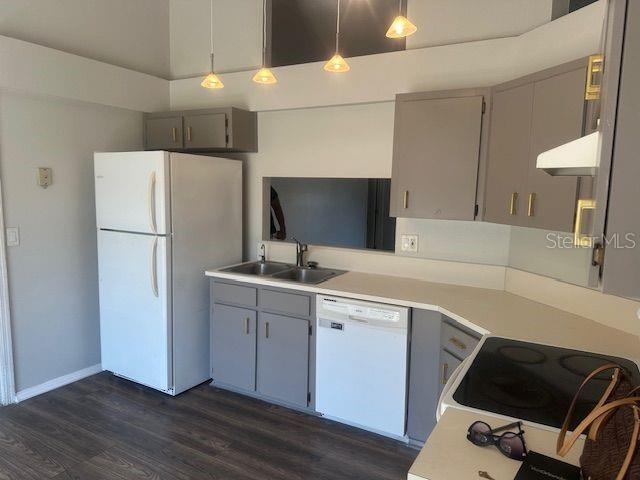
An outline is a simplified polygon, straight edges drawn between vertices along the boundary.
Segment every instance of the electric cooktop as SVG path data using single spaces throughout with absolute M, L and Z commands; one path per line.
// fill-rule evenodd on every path
M 560 428 L 573 398 L 584 378 L 596 368 L 607 363 L 618 363 L 631 378 L 634 385 L 640 385 L 640 372 L 636 363 L 622 358 L 489 336 L 485 341 L 466 372 L 453 397 L 456 402 L 462 405 L 556 428 Z M 571 430 L 589 413 L 601 397 L 611 378 L 611 372 L 603 372 L 585 387 L 578 401 L 573 421 L 570 426 Z

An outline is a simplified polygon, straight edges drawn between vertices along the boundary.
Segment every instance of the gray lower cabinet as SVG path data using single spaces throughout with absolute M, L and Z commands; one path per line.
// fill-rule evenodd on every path
M 307 320 L 266 313 L 261 313 L 259 319 L 257 350 L 257 391 L 263 395 L 281 400 L 288 403 L 306 407 L 308 402 L 309 330 L 309 321 Z
M 402 217 L 457 220 L 475 220 L 477 184 L 484 105 L 484 96 L 482 90 L 458 91 L 397 95 L 396 102 L 390 208 L 391 216 Z
M 214 304 L 212 311 L 211 342 L 212 374 L 214 379 L 218 382 L 245 390 L 254 390 L 256 375 L 256 312 L 248 309 L 218 304 Z
M 430 434 L 436 423 L 435 415 L 437 407 L 439 392 L 439 361 L 441 320 L 442 316 L 439 312 L 412 309 L 411 343 L 407 421 L 407 434 L 412 441 L 424 442 Z
M 150 118 L 145 121 L 145 144 L 147 150 L 171 150 L 182 147 L 183 143 L 182 116 L 176 115 L 172 116 Z
M 315 357 L 315 346 L 311 321 L 315 311 L 315 295 L 281 288 L 264 288 L 254 284 L 215 280 L 211 282 L 211 371 L 214 384 L 291 406 L 314 410 Z

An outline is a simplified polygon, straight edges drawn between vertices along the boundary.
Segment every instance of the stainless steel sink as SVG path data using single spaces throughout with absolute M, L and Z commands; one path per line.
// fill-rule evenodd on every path
M 247 263 L 223 269 L 222 271 L 233 273 L 262 276 L 267 276 L 292 269 L 291 265 L 278 262 L 270 262 L 267 261 L 263 262 L 255 262 Z
M 297 267 L 278 273 L 272 275 L 272 278 L 284 280 L 288 280 L 301 283 L 310 284 L 318 284 L 334 276 L 344 273 L 343 271 L 318 268 L 306 268 Z

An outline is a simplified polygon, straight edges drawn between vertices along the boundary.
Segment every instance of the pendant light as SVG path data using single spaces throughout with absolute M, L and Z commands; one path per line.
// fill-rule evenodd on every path
M 336 47 L 334 56 L 324 65 L 324 70 L 331 72 L 340 73 L 346 72 L 350 70 L 350 67 L 344 58 L 340 55 L 339 50 L 340 21 L 340 0 L 337 0 L 337 10 L 336 33 Z
M 266 0 L 263 0 L 263 20 L 262 53 L 262 66 L 254 76 L 252 80 L 257 83 L 262 84 L 273 84 L 277 83 L 276 77 L 266 65 Z
M 210 73 L 202 80 L 201 85 L 202 87 L 210 89 L 219 89 L 224 88 L 224 84 L 214 72 L 214 54 L 213 31 L 213 0 L 211 0 L 210 7 L 211 11 L 210 12 L 210 35 L 211 33 L 210 43 L 211 51 L 210 55 L 211 67 Z
M 402 15 L 402 0 L 399 0 L 399 14 L 393 21 L 391 25 L 386 33 L 386 37 L 391 38 L 403 38 L 411 35 L 417 31 L 417 27 L 410 21 L 406 17 Z

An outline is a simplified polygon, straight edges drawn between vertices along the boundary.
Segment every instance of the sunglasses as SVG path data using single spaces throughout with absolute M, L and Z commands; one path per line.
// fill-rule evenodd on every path
M 468 429 L 467 439 L 475 445 L 483 447 L 495 445 L 507 458 L 522 461 L 527 455 L 527 451 L 524 439 L 524 432 L 521 427 L 523 422 L 515 422 L 493 430 L 487 423 L 480 421 L 476 421 Z M 501 435 L 495 435 L 498 433 L 518 427 L 518 433 L 510 432 L 506 432 Z

